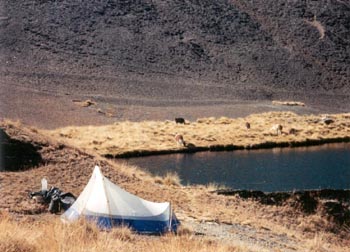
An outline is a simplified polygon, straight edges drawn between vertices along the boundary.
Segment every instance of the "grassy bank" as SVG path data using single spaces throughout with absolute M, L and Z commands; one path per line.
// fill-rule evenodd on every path
M 327 125 L 323 119 L 326 115 L 312 115 L 300 116 L 291 112 L 268 112 L 270 113 L 254 114 L 244 118 L 233 119 L 224 117 L 218 118 L 202 118 L 194 122 L 188 122 L 184 124 L 177 124 L 172 121 L 117 122 L 112 125 L 102 126 L 67 127 L 43 132 L 60 140 L 80 148 L 88 149 L 108 157 L 124 157 L 181 152 L 210 151 L 266 148 L 296 146 L 304 146 L 338 142 L 350 142 L 350 114 L 339 114 L 327 115 L 327 118 L 333 121 Z M 183 135 L 187 146 L 179 146 L 174 139 L 176 133 Z M 283 126 L 282 132 L 271 129 L 276 123 Z M 250 123 L 250 128 L 246 129 L 246 122 Z
M 19 170 L 0 172 L 1 192 L 0 211 L 0 251 L 129 251 L 285 251 L 330 251 L 345 252 L 349 251 L 349 227 L 334 219 L 322 202 L 310 212 L 305 212 L 299 198 L 287 200 L 280 204 L 264 204 L 255 199 L 245 198 L 241 195 L 219 195 L 212 192 L 218 189 L 218 185 L 198 186 L 183 186 L 176 175 L 168 175 L 164 177 L 153 177 L 133 166 L 113 162 L 90 151 L 86 152 L 79 148 L 63 143 L 55 138 L 42 135 L 39 130 L 23 126 L 19 123 L 3 122 L 0 126 L 8 140 L 3 143 L 4 148 L 16 146 L 21 151 L 23 146 L 32 146 L 41 158 L 41 162 L 27 166 L 21 166 Z M 40 190 L 41 178 L 46 177 L 50 186 L 56 186 L 64 191 L 79 195 L 87 183 L 95 164 L 99 164 L 104 175 L 127 191 L 147 200 L 158 202 L 170 201 L 174 210 L 182 225 L 192 231 L 180 236 L 172 235 L 161 237 L 148 237 L 136 235 L 125 229 L 108 232 L 99 232 L 92 226 L 84 222 L 66 226 L 59 221 L 59 215 L 47 215 L 47 207 L 36 204 L 28 198 L 27 192 Z M 172 127 L 184 128 L 190 125 L 174 125 Z M 340 203 L 330 205 L 337 207 Z

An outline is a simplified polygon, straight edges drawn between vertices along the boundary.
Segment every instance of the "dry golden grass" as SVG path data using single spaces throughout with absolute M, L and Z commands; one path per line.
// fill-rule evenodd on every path
M 174 173 L 170 173 L 170 172 L 166 174 L 162 181 L 163 181 L 162 184 L 169 186 L 180 186 L 181 184 L 181 180 L 178 175 L 179 174 Z
M 300 116 L 291 112 L 270 112 L 261 114 L 254 114 L 244 118 L 233 119 L 224 117 L 218 118 L 202 118 L 186 125 L 178 124 L 168 121 L 118 122 L 113 125 L 101 126 L 67 127 L 49 131 L 41 131 L 44 133 L 66 142 L 81 149 L 91 150 L 102 155 L 121 156 L 127 155 L 132 156 L 163 152 L 177 152 L 200 149 L 205 150 L 221 148 L 253 148 L 261 146 L 288 145 L 308 145 L 308 143 L 340 141 L 349 140 L 350 134 L 350 114 L 341 114 L 327 115 L 335 122 L 327 125 L 321 121 L 322 115 L 314 115 Z M 186 147 L 178 146 L 174 139 L 175 133 L 182 134 L 187 145 Z M 282 134 L 277 135 L 271 128 L 275 123 L 283 126 Z M 251 129 L 246 129 L 245 122 L 250 122 Z M 292 128 L 294 132 L 290 133 Z
M 330 250 L 326 249 L 327 245 L 324 241 L 323 234 L 316 234 L 314 238 L 312 240 L 308 241 L 309 251 L 310 252 L 329 252 Z
M 220 242 L 220 240 L 214 240 L 205 236 L 196 236 L 191 228 L 181 227 L 177 235 L 173 234 L 168 234 L 164 236 L 148 236 L 135 234 L 129 229 L 125 227 L 115 228 L 109 231 L 101 231 L 93 224 L 82 219 L 72 224 L 65 224 L 60 221 L 58 216 L 44 216 L 32 218 L 23 217 L 15 219 L 6 214 L 2 214 L 0 221 L 0 251 L 5 252 L 55 252 L 60 251 L 77 252 L 90 251 L 94 252 L 117 251 L 147 251 L 156 252 L 160 251 L 169 252 L 187 251 L 192 252 L 217 251 L 257 252 L 266 251 L 285 251 L 278 248 L 265 249 L 259 246 L 242 241 Z M 312 252 L 349 251 L 346 247 L 342 247 L 332 244 L 326 234 L 318 233 L 308 239 L 304 237 L 298 237 L 300 244 L 296 246 L 291 250 Z M 291 234 L 283 232 L 281 235 L 286 236 Z M 258 238 L 260 234 L 257 232 L 254 238 Z
M 272 101 L 272 104 L 277 105 L 293 106 L 305 106 L 305 103 L 296 101 Z
M 218 190 L 221 190 L 228 189 L 227 186 L 221 184 L 215 183 L 210 183 L 206 185 L 206 187 L 210 192 Z
M 164 236 L 143 236 L 135 234 L 129 229 L 124 227 L 120 228 L 115 228 L 110 231 L 101 231 L 93 224 L 82 220 L 72 224 L 64 224 L 57 218 L 50 217 L 44 220 L 31 221 L 25 220 L 15 220 L 9 217 L 3 215 L 0 221 L 0 251 L 5 252 L 56 252 L 60 251 L 69 252 L 82 252 L 88 251 L 95 252 L 118 251 L 144 251 L 157 252 L 162 251 L 166 252 L 179 251 L 199 252 L 210 251 L 239 251 L 243 252 L 248 251 L 244 246 L 239 246 L 235 247 L 223 244 L 204 238 L 198 238 L 192 235 L 191 232 L 183 232 L 178 235 L 171 234 Z
M 88 99 L 88 100 L 83 101 L 81 100 L 73 100 L 73 104 L 74 103 L 82 107 L 90 107 L 88 106 L 96 105 L 96 102 L 92 101 Z
M 158 184 L 169 186 L 174 186 L 176 187 L 181 186 L 181 181 L 177 174 L 171 173 L 167 173 L 164 177 L 156 176 L 154 178 L 154 182 Z

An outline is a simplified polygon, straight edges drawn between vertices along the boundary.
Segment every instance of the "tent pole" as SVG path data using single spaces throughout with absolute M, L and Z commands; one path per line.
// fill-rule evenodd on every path
M 101 173 L 102 177 L 102 181 L 105 195 L 107 203 L 108 210 L 109 216 L 108 216 L 110 220 L 111 227 L 111 229 L 113 225 L 111 224 L 113 224 L 112 221 L 112 214 L 111 212 L 109 199 L 108 197 L 106 188 L 105 183 L 105 178 Z
M 84 213 L 86 206 L 88 201 L 86 199 L 82 208 L 81 208 L 82 210 L 80 214 Z M 88 191 L 87 195 L 90 196 L 91 192 L 93 186 L 90 185 L 89 192 Z M 91 178 L 94 178 L 94 185 L 96 182 L 96 176 L 92 177 L 91 177 L 89 181 L 88 182 L 89 185 L 90 181 L 91 180 L 93 179 Z
M 172 226 L 171 228 L 172 222 L 172 212 L 171 201 L 169 204 L 169 212 L 170 210 L 169 217 L 169 226 L 168 231 L 171 232 L 172 230 Z

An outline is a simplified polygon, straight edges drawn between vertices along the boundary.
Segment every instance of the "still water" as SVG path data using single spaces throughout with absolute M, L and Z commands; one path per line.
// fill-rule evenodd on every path
M 214 183 L 236 189 L 262 190 L 266 192 L 317 189 L 331 188 L 329 189 L 350 189 L 350 144 L 330 144 L 314 147 L 282 148 L 259 150 L 245 150 L 229 152 L 202 152 L 191 154 L 175 154 L 126 159 L 128 164 L 137 165 L 142 169 L 146 170 L 155 175 L 163 176 L 170 172 L 176 172 L 181 179 L 182 184 L 205 184 Z

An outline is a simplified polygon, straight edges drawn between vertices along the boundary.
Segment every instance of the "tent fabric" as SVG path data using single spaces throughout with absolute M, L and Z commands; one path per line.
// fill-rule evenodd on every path
M 166 202 L 162 203 L 158 203 L 147 201 L 127 192 L 111 182 L 110 180 L 103 176 L 98 166 L 95 166 L 93 173 L 88 183 L 78 198 L 74 203 L 62 216 L 63 221 L 73 221 L 77 219 L 81 216 L 85 216 L 89 220 L 95 221 L 99 227 L 108 229 L 113 227 L 122 225 L 127 226 L 140 233 L 163 233 L 169 231 L 176 231 L 179 222 L 176 217 L 172 212 L 170 203 Z

